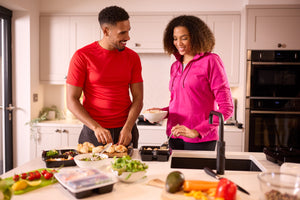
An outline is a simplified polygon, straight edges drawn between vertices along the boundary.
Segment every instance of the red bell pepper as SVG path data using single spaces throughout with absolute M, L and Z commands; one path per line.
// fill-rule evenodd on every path
M 229 180 L 225 178 L 222 178 L 219 182 L 216 191 L 215 196 L 215 200 L 236 200 L 236 197 L 237 187 L 234 183 Z

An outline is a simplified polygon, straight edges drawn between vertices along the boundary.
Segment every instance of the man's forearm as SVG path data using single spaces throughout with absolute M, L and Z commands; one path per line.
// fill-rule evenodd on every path
M 94 131 L 96 128 L 100 126 L 89 114 L 82 105 L 79 101 L 75 100 L 71 101 L 73 102 L 68 102 L 68 109 L 84 124 L 92 130 Z

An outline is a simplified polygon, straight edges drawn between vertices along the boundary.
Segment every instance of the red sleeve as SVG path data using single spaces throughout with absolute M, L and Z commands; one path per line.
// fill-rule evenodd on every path
M 71 59 L 69 66 L 69 68 L 66 83 L 67 83 L 74 86 L 83 87 L 86 75 L 86 64 L 85 59 L 81 56 L 80 55 L 80 54 L 77 50 Z
M 138 55 L 139 54 L 134 53 L 132 57 L 133 59 L 133 68 L 132 73 L 131 84 L 134 83 L 143 82 L 142 75 L 142 68 L 140 59 Z

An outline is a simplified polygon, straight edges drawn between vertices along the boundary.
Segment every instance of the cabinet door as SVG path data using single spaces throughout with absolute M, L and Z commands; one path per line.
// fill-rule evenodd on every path
M 69 29 L 69 16 L 41 16 L 40 19 L 40 81 L 48 83 L 60 83 L 64 84 L 65 78 L 69 64 L 70 56 Z
M 41 155 L 42 151 L 45 150 L 49 150 L 59 148 L 63 148 L 68 146 L 68 136 L 65 132 L 64 133 L 60 127 L 48 127 L 45 126 L 41 127 L 37 127 L 37 129 L 39 136 L 38 140 L 36 141 L 37 143 L 37 156 Z
M 68 146 L 71 148 L 76 148 L 78 144 L 78 139 L 82 129 L 82 127 L 64 127 L 63 130 L 68 131 Z
M 147 145 L 155 146 L 159 146 L 163 144 L 163 143 L 167 141 L 167 138 L 165 129 L 150 129 L 152 128 L 147 129 L 143 128 L 144 129 L 139 129 L 139 147 Z
M 224 134 L 224 140 L 226 144 L 225 147 L 225 151 L 242 152 L 243 150 L 243 131 L 225 131 Z
M 248 37 L 247 41 L 248 45 L 247 49 L 300 49 L 300 42 L 299 38 L 300 32 L 300 8 L 276 8 L 266 8 L 262 9 L 254 8 L 249 8 L 247 15 L 247 31 Z
M 239 82 L 239 78 L 240 48 L 240 15 L 208 15 L 207 18 L 207 23 L 210 28 L 214 34 L 215 38 L 215 47 L 213 51 L 214 52 L 219 55 L 222 60 L 224 64 L 228 79 L 231 86 L 238 86 Z
M 91 43 L 100 39 L 101 35 L 101 31 L 97 16 L 93 16 L 71 16 L 70 21 L 70 50 L 71 55 L 73 55 L 76 50 Z
M 127 47 L 132 49 L 139 53 L 148 53 L 146 52 L 155 53 L 164 53 L 163 46 L 163 37 L 164 31 L 168 23 L 172 16 L 168 16 L 162 15 L 161 16 L 155 15 L 156 16 L 150 15 L 134 15 L 130 17 L 131 30 L 129 31 L 130 39 L 127 43 Z

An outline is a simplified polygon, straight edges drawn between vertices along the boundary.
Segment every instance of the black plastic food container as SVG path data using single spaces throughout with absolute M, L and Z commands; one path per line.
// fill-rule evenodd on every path
M 45 163 L 47 168 L 65 167 L 68 166 L 76 166 L 76 164 L 74 160 L 66 160 L 52 161 L 48 161 L 48 159 L 57 159 L 61 158 L 64 159 L 68 159 L 69 155 L 66 154 L 69 152 L 70 152 L 70 156 L 74 157 L 79 154 L 78 153 L 75 149 L 62 149 L 58 150 L 55 150 L 59 153 L 57 154 L 59 155 L 47 156 L 47 152 L 51 151 L 50 150 L 44 151 L 42 153 L 42 159 L 43 159 Z
M 78 199 L 89 197 L 94 195 L 107 193 L 112 192 L 114 183 L 104 186 L 102 186 L 98 188 L 93 189 L 79 192 L 73 192 L 69 190 L 64 186 L 61 184 L 65 189 L 69 191 L 72 195 Z
M 139 150 L 141 157 L 142 161 L 168 161 L 170 154 L 169 148 L 163 149 L 162 150 L 160 146 L 141 146 Z
M 62 186 L 70 193 L 75 197 L 79 199 L 91 196 L 96 195 L 112 192 L 113 188 L 113 185 L 117 182 L 116 178 L 111 175 L 101 171 L 101 170 L 93 168 L 71 168 L 54 174 L 55 177 Z

